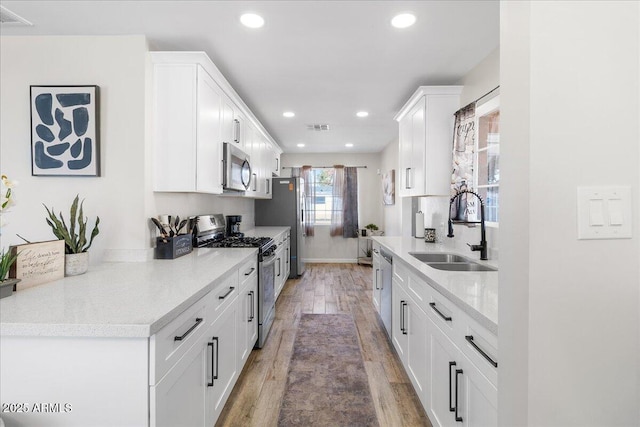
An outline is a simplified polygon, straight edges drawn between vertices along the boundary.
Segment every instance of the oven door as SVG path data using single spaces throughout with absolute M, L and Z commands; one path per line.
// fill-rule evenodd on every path
M 258 341 L 256 347 L 262 348 L 272 324 L 275 316 L 275 270 L 276 256 L 275 253 L 263 259 L 259 264 L 259 281 L 258 304 L 258 311 L 259 333 Z
M 250 164 L 250 157 L 237 147 L 234 146 L 229 143 L 224 143 L 224 151 L 223 155 L 224 169 L 224 179 L 223 186 L 225 190 L 245 191 L 250 187 L 252 172 Z

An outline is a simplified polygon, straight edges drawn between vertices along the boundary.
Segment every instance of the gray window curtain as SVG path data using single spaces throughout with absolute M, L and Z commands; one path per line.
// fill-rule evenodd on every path
M 344 167 L 344 185 L 343 208 L 343 237 L 348 238 L 356 238 L 358 235 L 358 190 L 357 167 Z
M 356 238 L 358 227 L 358 215 L 357 168 L 353 167 L 345 167 L 341 165 L 334 166 L 333 189 L 332 197 L 333 201 L 330 236 L 338 236 L 342 235 L 345 238 Z
M 334 165 L 332 196 L 332 203 L 330 235 L 333 236 L 343 236 L 343 219 L 344 215 L 343 206 L 343 200 L 345 187 L 344 186 L 344 166 L 340 165 Z
M 313 175 L 311 172 L 311 166 L 306 165 L 301 168 L 300 174 L 304 182 L 303 190 L 304 194 L 303 198 L 304 202 L 304 212 L 303 214 L 304 218 L 303 222 L 305 235 L 309 237 L 314 236 L 315 211 L 314 206 L 315 196 L 315 186 L 313 180 Z

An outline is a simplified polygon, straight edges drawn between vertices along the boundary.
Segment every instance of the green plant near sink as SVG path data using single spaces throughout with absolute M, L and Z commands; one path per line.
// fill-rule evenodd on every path
M 86 236 L 88 219 L 84 217 L 83 210 L 84 198 L 81 202 L 77 194 L 71 205 L 69 216 L 69 225 L 68 227 L 61 211 L 57 217 L 53 208 L 49 209 L 46 205 L 43 204 L 48 214 L 47 222 L 52 229 L 54 235 L 60 240 L 65 240 L 65 275 L 69 276 L 82 274 L 86 272 L 88 268 L 89 260 L 88 251 L 92 244 L 94 239 L 99 233 L 99 227 L 100 219 L 96 216 L 96 220 L 88 242 Z M 76 234 L 76 225 L 77 223 L 78 229 Z

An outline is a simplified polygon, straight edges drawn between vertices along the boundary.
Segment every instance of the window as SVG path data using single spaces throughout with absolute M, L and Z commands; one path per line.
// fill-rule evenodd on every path
M 315 189 L 315 196 L 313 200 L 312 205 L 315 211 L 315 225 L 330 225 L 333 207 L 333 184 L 334 168 L 312 168 L 310 174 L 310 183 Z
M 500 117 L 499 102 L 499 95 L 476 108 L 476 127 L 477 131 L 475 157 L 475 179 L 477 192 L 485 202 L 485 222 L 489 225 L 497 226 L 499 221 L 499 195 L 500 173 L 499 161 L 500 153 L 500 142 L 499 121 Z

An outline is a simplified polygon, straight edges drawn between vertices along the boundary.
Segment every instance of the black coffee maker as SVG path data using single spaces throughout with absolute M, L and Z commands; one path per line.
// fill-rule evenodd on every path
M 226 218 L 226 233 L 227 237 L 237 237 L 241 238 L 245 236 L 240 230 L 240 226 L 242 219 L 242 215 L 227 215 Z

